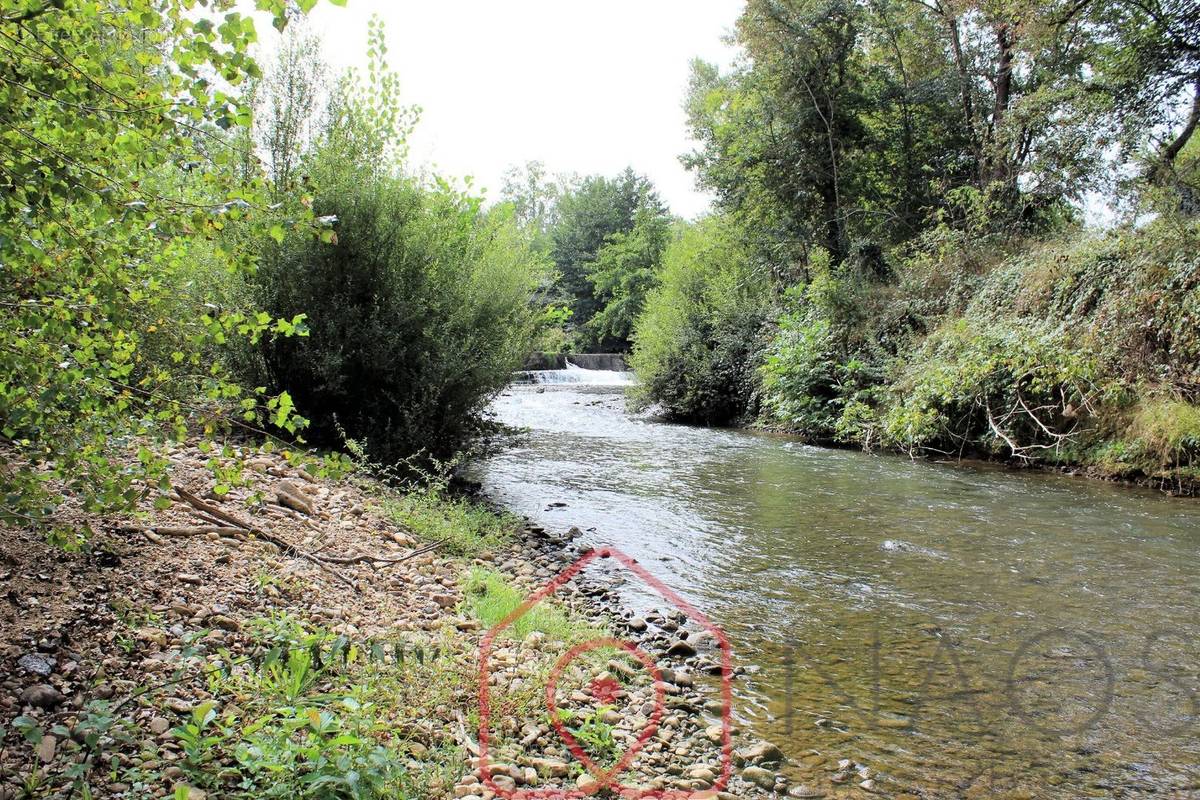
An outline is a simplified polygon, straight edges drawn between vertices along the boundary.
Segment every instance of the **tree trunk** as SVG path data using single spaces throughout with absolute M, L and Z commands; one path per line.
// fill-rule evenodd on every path
M 1172 142 L 1164 148 L 1161 154 L 1161 160 L 1164 166 L 1171 166 L 1175 159 L 1187 144 L 1200 122 L 1200 79 L 1197 79 L 1194 88 L 1192 108 L 1187 122 L 1184 128 Z
M 987 156 L 991 162 L 990 177 L 992 181 L 1007 184 L 1014 178 L 1006 143 L 1001 147 L 1006 138 L 1002 130 L 1011 100 L 1014 38 L 1009 24 L 1001 22 L 995 26 L 996 41 L 999 50 L 995 78 L 995 99 L 991 127 L 991 138 L 992 152 Z

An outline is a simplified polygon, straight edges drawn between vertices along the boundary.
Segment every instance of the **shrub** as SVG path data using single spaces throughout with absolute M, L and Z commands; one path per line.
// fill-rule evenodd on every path
M 906 450 L 981 451 L 1027 458 L 1045 457 L 1048 450 L 1057 453 L 1075 441 L 1083 420 L 1103 393 L 1097 385 L 1097 367 L 1093 355 L 1076 344 L 1067 329 L 1015 319 L 987 323 L 960 318 L 937 328 L 900 368 L 893 389 L 894 400 L 884 419 L 884 433 L 889 443 Z
M 714 217 L 679 230 L 664 254 L 659 286 L 651 292 L 635 329 L 631 363 L 640 381 L 634 392 L 635 403 L 644 406 L 657 403 L 669 418 L 712 425 L 729 423 L 751 410 L 754 387 L 754 369 L 760 348 L 759 340 L 769 307 L 769 288 L 766 280 L 755 271 L 727 219 Z
M 839 414 L 838 403 L 840 396 L 837 385 L 837 353 L 834 343 L 832 326 L 825 319 L 810 319 L 803 315 L 787 315 L 780 320 L 779 329 L 761 371 L 763 387 L 763 407 L 772 419 L 799 433 L 816 438 L 828 438 L 834 429 Z
M 423 181 L 405 175 L 400 161 L 415 112 L 397 104 L 395 77 L 382 62 L 382 29 L 373 23 L 369 83 L 346 78 L 326 114 L 326 127 L 302 163 L 316 187 L 313 208 L 319 219 L 332 222 L 333 230 L 321 239 L 282 236 L 279 247 L 269 247 L 257 280 L 263 308 L 306 313 L 308 337 L 268 341 L 262 349 L 268 385 L 287 390 L 312 421 L 311 436 L 316 443 L 336 446 L 348 437 L 362 446 L 373 461 L 389 466 L 406 462 L 417 469 L 449 460 L 470 444 L 481 427 L 481 413 L 530 350 L 538 321 L 531 299 L 549 270 L 530 235 L 519 230 L 510 204 L 485 213 L 480 199 L 455 190 L 443 180 Z
M 321 444 L 337 444 L 341 433 L 362 443 L 372 458 L 390 465 L 412 458 L 446 460 L 468 444 L 478 429 L 481 412 L 495 393 L 505 386 L 531 344 L 536 322 L 529 301 L 543 267 L 508 215 L 481 213 L 478 201 L 443 189 L 427 189 L 406 178 L 386 177 L 366 184 L 347 183 L 317 197 L 318 213 L 337 216 L 337 246 L 301 239 L 290 240 L 262 274 L 265 308 L 304 310 L 310 334 L 306 338 L 269 342 L 263 355 L 273 384 L 288 391 L 313 420 L 312 437 Z
M 266 201 L 253 171 L 243 175 L 229 169 L 232 133 L 245 122 L 249 110 L 237 90 L 259 72 L 248 51 L 254 39 L 254 24 L 229 2 L 210 3 L 205 14 L 193 14 L 193 2 L 162 0 L 154 3 L 4 2 L 0 35 L 8 43 L 0 60 L 0 431 L 0 520 L 22 524 L 49 524 L 58 505 L 71 496 L 91 511 L 129 511 L 148 495 L 169 490 L 161 444 L 200 430 L 209 440 L 244 421 L 259 423 L 268 400 L 237 385 L 217 354 L 236 338 L 258 339 L 273 321 L 227 308 L 208 276 L 238 276 L 254 266 L 250 253 L 213 246 L 221 231 L 238 226 L 265 235 Z M 260 3 L 280 27 L 287 22 L 284 3 Z M 224 89 L 208 91 L 202 76 L 219 76 Z M 300 420 L 275 416 L 282 427 L 295 430 Z M 306 215 L 296 214 L 293 224 L 307 228 Z

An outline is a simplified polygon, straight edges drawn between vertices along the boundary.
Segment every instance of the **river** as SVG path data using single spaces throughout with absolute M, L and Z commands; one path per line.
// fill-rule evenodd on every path
M 636 559 L 725 629 L 743 673 L 735 683 L 738 723 L 780 746 L 788 756 L 787 777 L 833 796 L 867 796 L 855 786 L 869 776 L 879 797 L 1199 797 L 1200 745 L 1197 692 L 1200 688 L 1200 504 L 1141 490 L 1062 476 L 816 448 L 776 435 L 665 424 L 626 414 L 621 386 L 572 382 L 511 387 L 493 405 L 501 422 L 529 430 L 508 449 L 477 466 L 476 475 L 495 499 L 555 531 L 578 525 L 586 544 L 616 546 Z M 662 602 L 631 580 L 623 592 L 636 608 L 662 608 Z M 841 758 L 854 762 L 848 784 L 832 784 Z M 585 370 L 551 380 L 587 381 Z M 611 372 L 597 379 L 613 384 L 622 377 Z

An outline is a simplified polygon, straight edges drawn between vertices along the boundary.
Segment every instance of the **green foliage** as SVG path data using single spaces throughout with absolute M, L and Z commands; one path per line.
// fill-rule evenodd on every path
M 1200 406 L 1174 396 L 1152 395 L 1141 400 L 1133 410 L 1129 424 L 1121 440 L 1122 461 L 1132 465 L 1151 475 L 1164 475 L 1168 477 L 1181 473 L 1194 480 L 1200 477 Z
M 464 585 L 467 608 L 487 627 L 492 627 L 503 621 L 524 603 L 526 595 L 511 584 L 499 573 L 475 567 L 470 573 Z M 522 639 L 534 630 L 543 633 L 552 640 L 574 644 L 605 636 L 604 632 L 592 625 L 573 616 L 550 598 L 541 601 L 515 620 L 504 632 L 506 637 Z
M 614 726 L 603 719 L 606 713 L 613 710 L 613 706 L 599 705 L 585 715 L 577 715 L 568 709 L 560 709 L 559 714 L 562 721 L 568 723 L 572 722 L 576 716 L 581 716 L 574 726 L 568 725 L 568 729 L 589 755 L 600 764 L 610 763 L 617 758 L 617 743 L 613 735 Z
M 548 268 L 530 239 L 515 223 L 509 207 L 484 212 L 480 199 L 457 191 L 441 180 L 433 186 L 402 174 L 403 140 L 414 113 L 396 105 L 393 76 L 382 62 L 382 33 L 372 32 L 373 61 L 367 88 L 356 92 L 347 80 L 306 163 L 318 188 L 312 205 L 319 219 L 332 221 L 327 242 L 294 235 L 270 251 L 256 281 L 263 306 L 281 317 L 304 312 L 308 337 L 262 342 L 268 384 L 288 392 L 313 420 L 310 435 L 315 442 L 337 447 L 346 436 L 360 443 L 373 460 L 389 465 L 446 461 L 469 445 L 480 428 L 481 412 L 528 352 L 539 320 L 530 302 Z
M 200 14 L 186 0 L 134 0 L 124 3 L 17 1 L 0 14 L 0 259 L 0 376 L 0 516 L 36 522 L 52 512 L 59 498 L 46 492 L 47 481 L 59 480 L 90 509 L 128 509 L 163 480 L 165 461 L 142 443 L 181 437 L 194 426 L 210 435 L 238 423 L 264 424 L 268 398 L 234 383 L 220 356 L 231 339 L 259 340 L 296 331 L 298 321 L 214 306 L 195 280 L 202 273 L 243 274 L 253 267 L 253 253 L 225 248 L 221 238 L 228 229 L 262 230 L 269 217 L 261 176 L 239 174 L 230 131 L 249 122 L 251 110 L 235 92 L 260 72 L 247 51 L 256 38 L 253 20 L 228 0 L 215 0 Z M 278 404 L 271 422 L 293 433 L 302 421 Z M 286 22 L 283 0 L 259 0 L 281 28 Z M 304 232 L 309 225 L 304 214 L 289 219 L 288 227 Z M 125 468 L 136 453 L 136 468 Z
M 383 508 L 390 518 L 426 542 L 444 542 L 443 548 L 450 553 L 473 557 L 489 551 L 494 552 L 511 540 L 519 520 L 506 514 L 501 514 L 467 498 L 450 496 L 443 486 L 435 483 L 387 498 Z
M 321 629 L 309 629 L 290 617 L 255 620 L 246 627 L 266 654 L 259 660 L 216 665 L 210 691 L 238 698 L 237 708 L 214 701 L 202 702 L 172 734 L 185 756 L 180 763 L 189 784 L 224 798 L 337 798 L 341 800 L 368 800 L 422 796 L 418 779 L 403 762 L 404 745 L 391 721 L 407 695 L 395 691 L 394 665 L 383 664 L 374 654 L 360 653 L 354 645 Z
M 587 277 L 594 287 L 594 295 L 603 305 L 588 322 L 588 333 L 597 342 L 615 341 L 627 348 L 637 314 L 641 312 L 647 293 L 656 282 L 656 274 L 670 233 L 670 223 L 662 209 L 645 204 L 636 211 L 633 227 L 628 233 L 614 233 L 597 253 Z
M 795 316 L 786 316 L 781 319 L 779 329 L 762 369 L 765 411 L 792 430 L 816 439 L 829 439 L 839 416 L 842 398 L 838 390 L 837 377 L 838 354 L 833 339 L 833 331 L 828 321 L 821 319 L 810 320 Z
M 984 452 L 1024 458 L 1046 455 L 1043 451 L 1059 452 L 1103 393 L 1097 385 L 1097 364 L 1092 354 L 1076 346 L 1068 330 L 1031 321 L 1010 320 L 989 324 L 964 319 L 950 322 L 936 330 L 911 357 L 894 386 L 898 398 L 883 420 L 886 440 L 908 449 L 930 449 L 953 452 Z
M 1183 33 L 1186 4 L 1156 3 L 1157 11 L 1119 0 L 1092 3 L 1048 2 L 969 3 L 956 5 L 894 2 L 854 3 L 843 0 L 750 0 L 737 24 L 736 38 L 749 56 L 728 75 L 703 62 L 695 63 L 687 107 L 692 135 L 702 146 L 684 159 L 727 211 L 736 214 L 761 253 L 785 277 L 818 245 L 832 254 L 835 265 L 849 258 L 859 242 L 887 248 L 908 241 L 925 229 L 931 212 L 947 208 L 955 190 L 968 187 L 996 201 L 991 228 L 1037 230 L 1106 177 L 1104 153 L 1115 118 L 1112 83 L 1099 77 L 1129 53 L 1120 47 L 1127 19 L 1135 17 L 1161 53 L 1168 39 L 1174 54 L 1148 71 L 1175 78 L 1166 96 L 1178 97 L 1181 80 L 1194 81 L 1192 33 Z M 1149 19 L 1169 20 L 1171 31 L 1155 30 Z M 1136 138 L 1145 143 L 1149 127 Z
M 559 274 L 558 289 L 572 312 L 572 322 L 578 329 L 579 346 L 624 349 L 628 344 L 625 338 L 651 280 L 649 273 L 655 270 L 665 237 L 667 211 L 648 180 L 629 169 L 614 179 L 593 175 L 563 190 L 556 200 L 553 225 L 550 229 L 551 255 Z M 588 323 L 615 298 L 616 304 L 613 310 L 594 325 Z
M 748 255 L 731 222 L 724 217 L 711 217 L 693 225 L 679 226 L 663 257 L 658 287 L 648 295 L 644 312 L 637 320 L 631 364 L 639 378 L 633 397 L 642 407 L 657 403 L 669 418 L 707 424 L 728 424 L 753 410 L 753 363 L 760 347 L 759 336 L 770 306 L 768 279 L 752 267 Z

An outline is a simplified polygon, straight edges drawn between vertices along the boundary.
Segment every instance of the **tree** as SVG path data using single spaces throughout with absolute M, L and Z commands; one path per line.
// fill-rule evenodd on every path
M 313 118 L 325 86 L 326 67 L 322 59 L 320 39 L 302 26 L 293 23 L 286 31 L 272 66 L 263 80 L 256 85 L 253 100 L 257 108 L 254 125 L 258 133 L 257 143 L 266 154 L 273 199 L 277 202 L 296 194 L 296 172 L 305 145 L 311 141 Z
M 997 227 L 1018 223 L 1035 226 L 1094 185 L 1104 147 L 1102 108 L 1087 79 L 1097 55 L 1099 11 L 1072 2 L 943 2 L 939 0 L 750 0 L 736 30 L 748 58 L 727 76 L 700 62 L 694 65 L 688 104 L 690 126 L 701 147 L 683 159 L 726 208 L 759 236 L 759 249 L 785 282 L 803 276 L 802 265 L 817 246 L 831 254 L 835 265 L 910 239 L 939 211 L 956 213 L 947 200 L 957 188 L 969 187 L 990 199 Z
M 534 160 L 520 167 L 510 167 L 504 174 L 500 196 L 502 201 L 512 203 L 517 223 L 532 229 L 540 236 L 546 235 L 556 222 L 558 200 L 564 189 L 565 181 L 561 178 L 556 180 L 549 177 L 542 162 Z
M 1091 15 L 1104 31 L 1101 57 L 1097 58 L 1097 85 L 1111 97 L 1127 152 L 1144 154 L 1151 176 L 1161 179 L 1172 173 L 1178 158 L 1192 139 L 1200 122 L 1200 25 L 1196 24 L 1200 6 L 1195 0 L 1127 0 L 1095 9 Z
M 741 231 L 729 217 L 716 215 L 692 224 L 678 223 L 662 258 L 656 286 L 650 291 L 635 327 L 631 364 L 638 376 L 634 399 L 641 406 L 656 404 L 672 419 L 703 424 L 729 424 L 754 413 L 754 371 L 761 346 L 760 335 L 772 307 L 769 277 L 754 267 Z
M 612 234 L 597 254 L 588 277 L 602 306 L 588 323 L 589 334 L 600 346 L 628 350 L 634 323 L 644 304 L 646 295 L 655 283 L 659 266 L 669 238 L 670 220 L 662 207 L 646 198 L 636 212 L 633 228 L 629 232 Z
M 663 215 L 665 210 L 648 180 L 638 175 L 630 168 L 614 179 L 598 176 L 588 177 L 563 193 L 557 204 L 557 219 L 551 231 L 551 255 L 559 274 L 559 287 L 571 310 L 574 324 L 584 330 L 594 315 L 602 309 L 605 299 L 596 296 L 595 284 L 589 278 L 598 254 L 613 235 L 629 233 L 634 227 L 639 209 L 644 205 L 654 206 Z
M 256 37 L 253 20 L 235 9 L 234 0 L 214 0 L 199 14 L 188 0 L 12 0 L 0 12 L 0 264 L 0 477 L 0 517 L 28 522 L 45 520 L 59 500 L 45 491 L 49 481 L 60 480 L 90 508 L 127 508 L 156 489 L 166 462 L 143 444 L 184 435 L 192 425 L 210 435 L 233 424 L 297 426 L 290 399 L 257 397 L 232 381 L 218 354 L 226 339 L 295 331 L 297 321 L 191 304 L 197 279 L 252 269 L 253 253 L 227 251 L 218 238 L 227 227 L 267 224 L 262 179 L 242 180 L 229 131 L 250 122 L 250 109 L 236 91 L 260 73 L 248 50 Z M 257 0 L 282 29 L 288 20 L 285 0 Z M 138 455 L 138 469 L 127 469 L 130 450 Z M 302 214 L 286 224 L 308 228 Z

